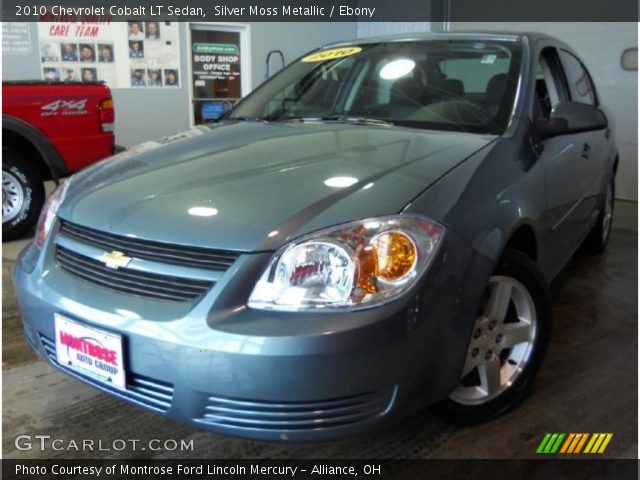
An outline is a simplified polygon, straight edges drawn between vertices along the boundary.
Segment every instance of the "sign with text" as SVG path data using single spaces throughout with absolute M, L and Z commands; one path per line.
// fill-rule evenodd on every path
M 191 54 L 193 93 L 195 123 L 199 124 L 218 117 L 222 113 L 216 110 L 223 107 L 223 111 L 230 107 L 234 101 L 241 97 L 241 35 L 239 31 L 216 30 L 191 27 Z
M 2 22 L 2 55 L 18 55 L 31 53 L 32 48 L 31 43 L 30 24 L 27 22 Z

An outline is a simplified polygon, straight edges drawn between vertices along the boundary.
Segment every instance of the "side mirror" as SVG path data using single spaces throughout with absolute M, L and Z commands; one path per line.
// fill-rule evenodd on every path
M 549 119 L 542 119 L 535 122 L 536 129 L 541 139 L 578 132 L 606 129 L 608 125 L 608 121 L 606 117 L 597 107 L 590 105 L 577 102 L 560 102 L 553 110 Z
M 568 120 L 565 118 L 554 118 L 544 119 L 535 120 L 535 129 L 540 140 L 556 136 L 558 136 L 570 133 Z

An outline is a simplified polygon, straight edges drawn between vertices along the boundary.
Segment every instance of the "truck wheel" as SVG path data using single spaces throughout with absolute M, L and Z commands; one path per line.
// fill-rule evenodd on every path
M 441 415 L 450 423 L 461 424 L 473 424 L 493 419 L 519 404 L 525 397 L 530 389 L 534 377 L 544 357 L 550 337 L 551 325 L 551 304 L 548 286 L 535 264 L 529 257 L 517 251 L 507 249 L 489 281 L 471 337 L 459 385 L 439 407 Z
M 3 237 L 4 241 L 17 239 L 35 226 L 45 199 L 43 180 L 37 168 L 18 152 L 3 147 L 2 176 L 2 205 Z

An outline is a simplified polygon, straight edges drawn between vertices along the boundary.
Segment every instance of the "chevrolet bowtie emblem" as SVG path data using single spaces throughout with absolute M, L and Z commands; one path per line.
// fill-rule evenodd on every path
M 116 270 L 120 268 L 124 268 L 128 266 L 132 260 L 132 258 L 125 256 L 124 252 L 114 251 L 110 251 L 112 252 L 107 252 L 102 255 L 99 260 L 105 264 L 109 268 Z

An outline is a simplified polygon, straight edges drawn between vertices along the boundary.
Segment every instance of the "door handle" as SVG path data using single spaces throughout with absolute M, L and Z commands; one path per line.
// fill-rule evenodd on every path
M 591 149 L 591 145 L 590 144 L 585 142 L 583 148 L 582 155 L 581 155 L 584 159 L 588 159 L 589 158 L 589 154 Z

